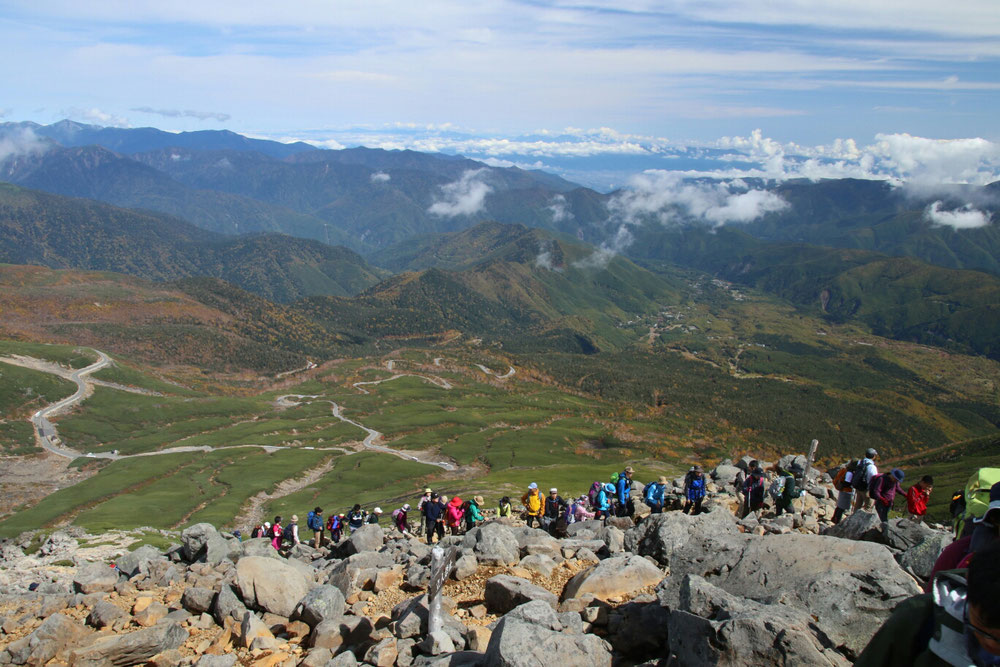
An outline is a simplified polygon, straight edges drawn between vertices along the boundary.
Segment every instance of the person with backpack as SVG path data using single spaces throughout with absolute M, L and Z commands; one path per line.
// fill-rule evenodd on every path
M 525 508 L 527 526 L 531 528 L 536 519 L 541 527 L 541 519 L 544 509 L 544 499 L 539 492 L 537 483 L 533 482 L 529 486 L 527 491 L 521 498 L 522 504 Z
M 743 487 L 744 504 L 741 519 L 747 517 L 751 512 L 755 513 L 759 511 L 763 508 L 766 494 L 765 481 L 765 473 L 757 461 L 751 463 L 750 472 L 745 481 Z
M 418 501 L 417 506 L 417 510 L 422 516 L 424 513 L 424 505 L 431 500 L 432 489 L 426 487 L 423 494 Z
M 497 514 L 498 518 L 512 519 L 513 513 L 512 502 L 508 496 L 503 496 L 500 500 L 498 504 Z
M 458 535 L 462 534 L 462 523 L 464 518 L 463 501 L 459 496 L 455 496 L 446 504 L 445 515 L 445 524 L 452 535 Z
M 290 523 L 284 528 L 282 535 L 282 541 L 289 544 L 292 548 L 300 543 L 298 531 L 298 515 L 292 515 Z
M 314 532 L 313 548 L 318 548 L 322 545 L 324 528 L 323 510 L 319 507 L 315 507 L 313 511 L 309 512 L 307 516 L 307 527 Z
M 352 534 L 363 526 L 366 518 L 366 514 L 362 509 L 360 504 L 355 504 L 347 516 L 347 525 L 351 534 Z
M 588 510 L 587 508 L 591 501 L 587 495 L 583 495 L 572 505 L 573 519 L 573 523 L 577 522 L 594 519 L 597 513 Z
M 917 522 L 922 522 L 926 514 L 930 495 L 933 489 L 933 477 L 925 474 L 919 481 L 907 490 L 906 495 L 907 510 L 910 520 Z
M 405 537 L 412 537 L 408 521 L 408 514 L 410 510 L 410 505 L 407 503 L 401 507 L 393 511 L 391 515 L 392 517 L 393 523 L 398 531 Z
M 966 666 L 1000 666 L 1000 541 L 996 541 L 972 557 L 967 569 L 942 572 L 932 581 L 932 591 L 905 600 L 899 604 L 863 650 L 854 663 L 854 667 L 899 667 L 910 666 L 929 667 L 957 665 Z
M 550 488 L 549 495 L 545 500 L 541 520 L 541 527 L 546 530 L 552 532 L 554 524 L 560 517 L 566 505 L 565 501 L 558 494 L 557 488 Z
M 904 471 L 895 467 L 889 474 L 880 474 L 872 478 L 869 489 L 869 494 L 875 504 L 875 509 L 877 514 L 883 522 L 888 521 L 888 514 L 892 506 L 897 493 L 901 495 L 905 494 L 901 484 L 905 477 Z
M 482 496 L 474 496 L 467 504 L 465 515 L 466 527 L 467 531 L 483 523 L 485 520 L 481 510 L 484 504 L 484 500 Z
M 332 544 L 337 544 L 340 542 L 344 526 L 345 516 L 344 514 L 336 514 L 332 513 L 327 522 L 327 531 L 329 532 L 330 538 Z
M 643 494 L 643 499 L 646 505 L 649 506 L 652 514 L 661 513 L 664 507 L 667 478 L 661 475 L 656 482 L 651 482 L 644 487 Z
M 602 487 L 597 497 L 595 511 L 595 518 L 600 519 L 604 519 L 611 516 L 612 502 L 616 492 L 615 486 L 610 483 L 605 483 Z
M 429 545 L 434 543 L 433 539 L 436 534 L 439 541 L 444 539 L 445 534 L 444 525 L 444 519 L 445 505 L 441 502 L 437 493 L 432 493 L 431 498 L 424 506 L 424 512 L 427 540 Z
M 283 528 L 281 524 L 282 517 L 280 516 L 275 516 L 270 531 L 271 542 L 276 551 L 280 551 L 283 535 Z
M 701 507 L 706 491 L 706 481 L 701 466 L 696 465 L 692 467 L 685 477 L 684 484 L 685 503 L 682 511 L 686 514 L 693 509 L 693 515 L 701 514 Z
M 838 492 L 835 511 L 832 518 L 832 523 L 836 525 L 840 522 L 845 512 L 851 509 L 854 501 L 854 491 L 851 482 L 859 464 L 859 460 L 852 460 L 842 467 L 840 469 L 833 480 L 833 486 Z
M 265 522 L 262 524 L 258 524 L 251 532 L 251 538 L 255 539 L 260 538 L 269 537 L 269 533 L 271 525 L 271 522 Z
M 795 477 L 790 471 L 783 469 L 779 464 L 776 468 L 776 476 L 769 491 L 774 502 L 776 516 L 780 516 L 784 511 L 794 515 L 793 500 L 799 497 L 799 493 L 796 488 Z
M 937 572 L 959 568 L 966 567 L 973 554 L 983 549 L 994 542 L 1000 542 L 1000 481 L 991 486 L 988 505 L 985 513 L 982 517 L 973 519 L 970 523 L 971 529 L 968 533 L 957 539 L 944 549 L 939 556 L 932 569 L 932 578 Z
M 634 470 L 631 466 L 627 466 L 618 477 L 616 485 L 616 494 L 618 503 L 617 508 L 617 515 L 624 517 L 632 517 L 634 514 L 634 503 L 630 496 L 632 488 L 632 481 Z
M 378 525 L 383 511 L 380 507 L 375 507 L 371 513 L 366 516 L 365 521 L 365 525 Z
M 873 448 L 868 448 L 865 453 L 865 456 L 860 459 L 858 463 L 857 468 L 852 477 L 851 485 L 855 492 L 854 506 L 853 511 L 858 511 L 862 509 L 871 510 L 872 502 L 869 497 L 869 489 L 872 478 L 879 474 L 874 461 L 877 457 L 877 451 Z

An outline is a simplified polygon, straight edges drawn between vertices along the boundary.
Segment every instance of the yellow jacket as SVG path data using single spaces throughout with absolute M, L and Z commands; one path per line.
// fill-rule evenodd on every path
M 540 516 L 544 505 L 544 499 L 540 492 L 537 490 L 529 491 L 522 496 L 522 503 L 527 509 L 528 516 Z

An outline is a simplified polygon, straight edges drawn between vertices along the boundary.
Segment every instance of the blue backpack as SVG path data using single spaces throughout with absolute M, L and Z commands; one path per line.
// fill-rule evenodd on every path
M 315 511 L 310 511 L 307 516 L 307 527 L 313 531 L 317 531 L 322 530 L 323 526 L 322 524 L 322 520 L 316 515 Z

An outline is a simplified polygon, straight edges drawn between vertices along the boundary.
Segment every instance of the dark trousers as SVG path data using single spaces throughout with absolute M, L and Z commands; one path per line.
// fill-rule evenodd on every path
M 689 514 L 689 510 L 693 508 L 693 514 L 697 515 L 701 513 L 701 507 L 703 500 L 703 496 L 693 500 L 687 500 L 684 506 L 683 511 L 685 514 Z
M 428 544 L 433 543 L 433 537 L 436 533 L 439 541 L 443 539 L 445 535 L 444 525 L 443 522 L 427 520 L 426 525 L 427 540 Z
M 542 524 L 541 517 L 529 514 L 528 513 L 526 521 L 528 527 L 532 527 L 534 521 L 538 520 L 539 528 Z
M 880 501 L 876 500 L 875 503 L 875 509 L 877 514 L 883 522 L 888 521 L 888 513 L 891 508 Z
M 634 515 L 634 501 L 630 498 L 623 504 L 618 504 L 617 509 L 617 516 L 622 517 L 630 517 Z

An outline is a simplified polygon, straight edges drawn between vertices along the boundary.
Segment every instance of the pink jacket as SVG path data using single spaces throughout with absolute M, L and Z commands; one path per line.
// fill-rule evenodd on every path
M 461 506 L 454 505 L 449 503 L 445 513 L 445 523 L 449 526 L 460 526 L 465 513 Z

